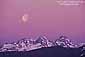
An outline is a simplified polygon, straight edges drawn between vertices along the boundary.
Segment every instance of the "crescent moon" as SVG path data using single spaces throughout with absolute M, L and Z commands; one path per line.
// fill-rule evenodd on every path
M 22 21 L 25 22 L 27 22 L 29 18 L 29 15 L 28 14 L 24 14 L 22 17 Z

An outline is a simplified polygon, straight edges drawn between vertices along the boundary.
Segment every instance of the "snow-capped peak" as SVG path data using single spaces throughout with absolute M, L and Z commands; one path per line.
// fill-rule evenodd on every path
M 71 42 L 72 41 L 67 38 L 69 37 L 64 36 L 60 36 L 59 39 L 58 39 L 55 41 L 57 45 L 65 47 L 75 48 L 77 46 Z

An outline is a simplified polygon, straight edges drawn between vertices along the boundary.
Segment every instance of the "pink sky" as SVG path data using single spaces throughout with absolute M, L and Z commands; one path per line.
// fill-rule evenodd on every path
M 4 41 L 9 40 L 7 41 L 12 40 L 16 40 L 20 39 L 24 37 L 35 37 L 39 35 L 44 34 L 50 39 L 55 39 L 61 35 L 63 35 L 63 34 L 69 37 L 70 39 L 75 40 L 81 42 L 85 42 L 85 24 L 84 26 L 85 22 L 84 18 L 85 13 L 84 8 L 85 10 L 85 5 L 75 6 L 61 6 L 57 5 L 56 0 L 0 0 L 0 39 L 1 41 L 6 40 Z M 29 18 L 27 22 L 25 23 L 19 21 L 21 21 L 21 17 L 25 14 L 28 14 L 29 16 Z

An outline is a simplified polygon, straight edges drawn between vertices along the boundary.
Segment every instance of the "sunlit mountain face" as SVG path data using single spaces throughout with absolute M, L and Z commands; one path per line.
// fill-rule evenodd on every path
M 53 40 L 60 36 L 61 35 L 65 35 L 69 37 L 69 38 L 75 40 L 73 41 L 81 42 L 85 42 L 85 34 L 84 36 L 85 32 L 85 19 L 84 21 L 85 15 L 84 17 L 85 13 L 84 10 L 85 5 L 81 4 L 80 6 L 61 6 L 56 3 L 56 0 L 0 0 L 0 41 L 2 42 L 7 41 L 9 42 L 18 40 L 22 38 L 31 38 L 35 39 L 38 35 L 46 35 L 49 39 Z

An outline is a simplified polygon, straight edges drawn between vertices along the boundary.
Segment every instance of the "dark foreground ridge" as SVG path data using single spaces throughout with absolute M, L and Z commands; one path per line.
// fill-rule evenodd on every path
M 42 48 L 34 50 L 28 51 L 14 51 L 8 52 L 10 51 L 5 52 L 1 52 L 0 55 L 0 57 L 82 57 L 80 56 L 81 54 L 81 48 L 66 48 L 58 46 L 54 47 Z

